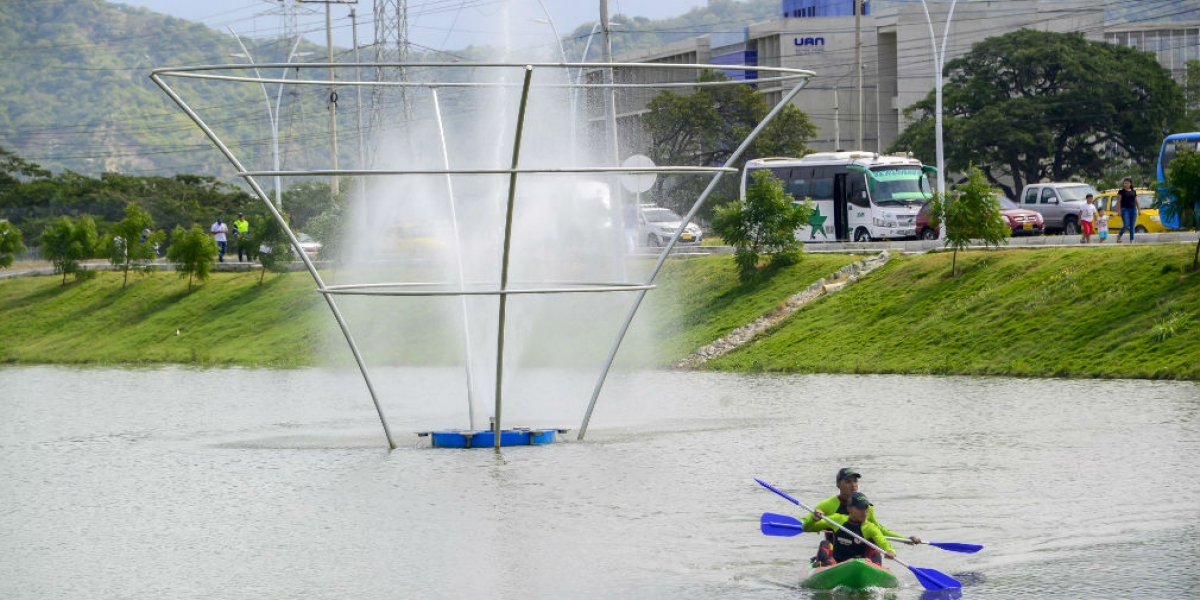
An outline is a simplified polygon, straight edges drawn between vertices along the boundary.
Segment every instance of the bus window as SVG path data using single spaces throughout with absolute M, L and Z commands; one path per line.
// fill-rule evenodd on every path
M 866 193 L 866 187 L 864 174 L 858 173 L 851 173 L 847 175 L 848 185 L 848 200 L 850 203 L 863 208 L 869 208 L 870 201 Z
M 876 167 L 871 169 L 870 174 L 872 181 L 872 196 L 875 203 L 882 205 L 907 205 L 920 204 L 932 197 L 932 191 L 929 185 L 929 180 L 922 169 L 905 167 Z M 853 194 L 854 188 L 852 183 L 851 190 Z

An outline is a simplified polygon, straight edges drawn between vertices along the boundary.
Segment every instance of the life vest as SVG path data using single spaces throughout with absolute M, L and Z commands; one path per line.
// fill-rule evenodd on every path
M 839 563 L 852 558 L 861 558 L 866 556 L 869 548 L 866 544 L 845 531 L 849 530 L 863 538 L 862 525 L 846 521 L 834 534 L 832 542 L 834 560 Z

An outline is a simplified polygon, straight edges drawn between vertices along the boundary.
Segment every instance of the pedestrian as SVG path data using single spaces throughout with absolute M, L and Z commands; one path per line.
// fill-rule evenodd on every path
M 1080 243 L 1090 243 L 1090 239 L 1094 232 L 1094 220 L 1096 213 L 1093 194 L 1089 193 L 1085 197 L 1085 202 L 1079 211 L 1079 216 L 1082 235 Z
M 238 256 L 239 262 L 252 259 L 251 254 L 250 241 L 248 233 L 249 229 L 249 223 L 244 217 L 243 213 L 239 212 L 238 217 L 234 224 L 232 232 L 237 239 L 238 245 Z M 246 257 L 243 259 L 243 252 Z
M 1096 230 L 1097 228 L 1100 243 L 1103 243 L 1107 238 L 1109 234 L 1108 227 L 1109 216 L 1105 212 L 1103 209 L 1098 209 L 1096 220 Z
M 227 237 L 228 227 L 221 218 L 218 218 L 215 223 L 211 226 L 210 231 L 213 235 L 218 245 L 218 262 L 224 262 L 223 258 L 226 252 L 227 246 Z
M 1117 194 L 1119 201 L 1119 208 L 1122 225 L 1118 233 L 1117 243 L 1121 243 L 1124 232 L 1128 229 L 1129 233 L 1129 241 L 1134 243 L 1134 231 L 1137 218 L 1139 213 L 1139 209 L 1136 192 L 1133 188 L 1133 184 L 1131 179 L 1127 177 L 1122 181 L 1122 189 L 1118 190 Z

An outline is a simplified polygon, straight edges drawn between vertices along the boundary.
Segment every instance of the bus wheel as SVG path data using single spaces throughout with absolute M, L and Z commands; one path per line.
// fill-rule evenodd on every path
M 855 242 L 871 242 L 871 237 L 868 231 L 864 228 L 859 228 L 855 230 L 854 239 Z

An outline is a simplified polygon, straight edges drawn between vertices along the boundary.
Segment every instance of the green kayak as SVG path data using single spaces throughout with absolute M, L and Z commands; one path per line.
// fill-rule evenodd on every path
M 899 580 L 893 572 L 866 559 L 855 558 L 827 567 L 819 567 L 812 570 L 802 583 L 803 587 L 823 590 L 844 589 L 854 591 L 861 591 L 870 588 L 892 588 L 899 587 Z

